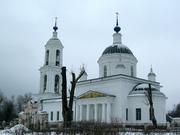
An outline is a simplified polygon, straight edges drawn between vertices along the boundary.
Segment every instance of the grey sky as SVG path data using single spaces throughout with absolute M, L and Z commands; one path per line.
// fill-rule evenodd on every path
M 165 93 L 168 98 L 167 103 L 167 109 L 171 108 L 180 101 L 180 87 L 179 83 L 180 69 L 180 36 L 180 1 L 178 0 L 92 0 L 48 0 L 2 0 L 0 6 L 0 63 L 0 89 L 8 96 L 13 94 L 15 95 L 29 92 L 36 93 L 39 91 L 39 72 L 38 70 L 42 65 L 44 61 L 44 46 L 47 41 L 52 35 L 52 28 L 54 24 L 54 17 L 58 16 L 58 34 L 60 39 L 64 46 L 63 64 L 69 68 L 67 69 L 78 71 L 80 65 L 84 63 L 90 78 L 98 77 L 98 66 L 97 61 L 105 48 L 112 44 L 112 40 L 113 28 L 115 24 L 115 12 L 119 11 L 119 24 L 122 28 L 121 32 L 123 36 L 123 43 L 129 47 L 137 58 L 138 62 L 137 68 L 138 70 L 138 76 L 146 79 L 151 63 L 157 76 L 157 81 L 159 81 L 163 87 L 161 90 Z

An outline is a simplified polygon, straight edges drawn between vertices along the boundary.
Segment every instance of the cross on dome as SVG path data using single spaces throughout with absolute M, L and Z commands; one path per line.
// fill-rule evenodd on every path
M 57 17 L 55 17 L 55 26 L 53 28 L 55 32 L 58 30 L 57 23 Z
M 116 33 L 120 33 L 118 32 L 122 29 L 118 26 L 118 17 L 119 13 L 117 11 L 116 13 L 116 27 L 115 25 L 114 30 Z
M 117 23 L 116 21 L 116 26 L 118 26 L 118 17 L 119 13 L 117 11 L 116 14 L 116 19 Z
M 116 33 L 120 33 L 118 32 L 122 29 L 118 26 L 118 17 L 119 13 L 117 11 L 116 13 L 116 27 L 115 25 L 114 30 Z

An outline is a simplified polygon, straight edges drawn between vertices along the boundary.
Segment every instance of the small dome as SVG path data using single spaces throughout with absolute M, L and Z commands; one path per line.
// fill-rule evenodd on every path
M 140 84 L 136 86 L 135 86 L 129 94 L 130 95 L 134 95 L 145 94 L 146 91 L 149 90 L 149 85 L 147 84 Z M 152 94 L 155 95 L 153 94 L 158 95 L 165 96 L 161 91 L 160 93 L 160 89 L 159 91 L 155 86 L 151 85 Z
M 132 91 L 145 91 L 149 90 L 149 85 L 147 84 L 139 84 L 141 85 L 136 85 L 138 86 L 134 87 Z M 151 85 L 151 90 L 153 91 L 157 91 L 158 89 Z
M 129 48 L 123 45 L 113 45 L 108 47 L 103 51 L 102 55 L 109 54 L 118 53 L 122 53 L 129 54 L 133 55 L 133 54 Z

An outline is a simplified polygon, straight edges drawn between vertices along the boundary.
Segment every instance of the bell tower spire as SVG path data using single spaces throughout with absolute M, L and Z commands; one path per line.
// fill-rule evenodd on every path
M 43 94 L 51 93 L 52 94 L 57 94 L 57 95 L 61 94 L 60 89 L 61 91 L 61 70 L 62 64 L 63 58 L 62 60 L 63 54 L 63 46 L 61 42 L 57 36 L 57 29 L 58 31 L 57 22 L 57 17 L 55 17 L 55 24 L 53 27 L 53 37 L 49 39 L 45 46 L 45 60 L 44 64 L 40 69 L 40 93 Z
M 57 38 L 57 29 L 58 31 L 57 22 L 57 17 L 55 17 L 55 24 L 53 28 L 54 32 L 53 30 L 53 38 Z

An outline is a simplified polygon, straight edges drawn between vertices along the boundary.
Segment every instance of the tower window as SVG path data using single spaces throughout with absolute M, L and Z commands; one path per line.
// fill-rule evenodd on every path
M 60 51 L 58 50 L 56 50 L 56 66 L 59 66 L 60 64 Z
M 45 92 L 47 85 L 47 75 L 45 75 L 44 78 L 44 89 L 43 87 L 44 92 Z
M 141 108 L 136 108 L 136 120 L 141 120 Z
M 133 66 L 131 66 L 131 76 L 134 76 Z
M 59 111 L 57 111 L 57 121 L 59 121 Z
M 51 113 L 50 118 L 52 122 L 53 120 L 53 112 L 51 110 Z
M 118 64 L 117 66 L 116 64 L 116 69 L 120 68 L 121 69 L 125 69 L 126 67 L 122 64 Z
M 46 57 L 45 60 L 46 58 L 45 64 L 48 65 L 49 61 L 49 50 L 47 50 L 46 53 Z
M 59 92 L 59 75 L 56 75 L 55 78 L 55 82 L 54 86 L 55 84 L 54 88 L 54 92 L 57 93 Z
M 107 66 L 104 66 L 104 77 L 108 76 L 107 75 Z

